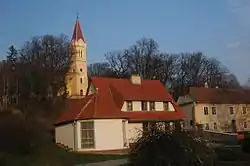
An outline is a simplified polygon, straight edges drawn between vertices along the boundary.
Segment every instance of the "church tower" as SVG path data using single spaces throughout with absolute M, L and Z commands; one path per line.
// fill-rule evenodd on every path
M 77 98 L 85 96 L 88 86 L 87 64 L 86 61 L 87 60 L 86 55 L 86 40 L 84 39 L 80 24 L 80 22 L 77 15 L 77 17 L 72 37 L 71 44 L 72 51 L 71 56 L 71 64 L 70 69 L 68 73 L 66 82 L 67 86 L 68 93 L 68 97 L 73 98 Z

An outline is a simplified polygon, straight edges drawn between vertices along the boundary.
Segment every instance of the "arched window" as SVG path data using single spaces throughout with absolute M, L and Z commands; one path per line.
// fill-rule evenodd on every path
M 84 79 L 80 78 L 80 82 L 82 85 L 83 81 L 83 80 Z
M 82 50 L 80 50 L 80 57 L 82 57 Z
M 80 95 L 83 96 L 83 90 L 81 88 L 80 92 Z

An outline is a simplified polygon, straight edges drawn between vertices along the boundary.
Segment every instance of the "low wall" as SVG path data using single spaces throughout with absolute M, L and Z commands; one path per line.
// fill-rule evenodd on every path
M 229 144 L 238 144 L 237 135 L 236 133 L 228 133 L 216 132 L 208 131 L 204 131 L 205 136 L 211 140 L 216 143 Z

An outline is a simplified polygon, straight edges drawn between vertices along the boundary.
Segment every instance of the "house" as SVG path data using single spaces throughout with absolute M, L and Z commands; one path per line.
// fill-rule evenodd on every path
M 187 94 L 179 97 L 177 102 L 186 116 L 185 123 L 185 128 L 193 128 L 197 124 L 203 125 L 204 129 L 212 131 L 225 132 L 229 132 L 233 131 L 236 126 L 236 131 L 249 130 L 250 128 L 250 91 L 243 89 L 232 89 L 212 88 L 206 87 L 190 87 Z
M 121 79 L 98 77 L 90 77 L 89 84 L 86 95 L 84 98 L 68 100 L 68 108 L 55 124 L 55 129 L 56 143 L 62 144 L 77 151 L 102 151 L 127 149 L 132 142 L 140 135 L 140 131 L 147 130 L 150 124 L 162 125 L 164 127 L 168 127 L 172 122 L 182 120 L 184 116 L 180 109 L 163 85 L 159 80 L 142 80 L 140 76 L 134 75 L 127 79 Z

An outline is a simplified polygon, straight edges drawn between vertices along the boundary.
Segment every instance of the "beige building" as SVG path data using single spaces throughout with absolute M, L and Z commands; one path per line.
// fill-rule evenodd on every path
M 71 98 L 77 98 L 75 97 L 85 96 L 88 86 L 87 64 L 87 46 L 86 41 L 83 36 L 83 34 L 81 28 L 79 19 L 77 18 L 74 28 L 74 29 L 71 42 L 71 51 L 70 49 L 71 55 L 71 65 L 70 69 L 66 78 L 66 83 L 68 92 L 68 96 Z
M 190 87 L 187 95 L 179 97 L 177 102 L 186 116 L 185 124 L 185 128 L 191 128 L 199 124 L 203 125 L 204 129 L 212 131 L 229 132 L 233 131 L 234 126 L 236 126 L 237 131 L 250 130 L 250 91 L 241 89 L 225 89 L 217 88 L 195 87 Z
M 68 109 L 58 120 L 55 124 L 55 131 L 56 143 L 65 145 L 76 151 L 100 151 L 123 150 L 129 148 L 130 144 L 145 130 L 152 124 L 160 125 L 165 128 L 170 126 L 172 121 L 178 121 L 184 118 L 184 116 L 170 94 L 166 90 L 163 84 L 158 80 L 142 80 L 140 76 L 131 76 L 131 79 L 121 79 L 98 77 L 91 77 L 87 91 L 86 97 L 81 99 L 69 99 Z

